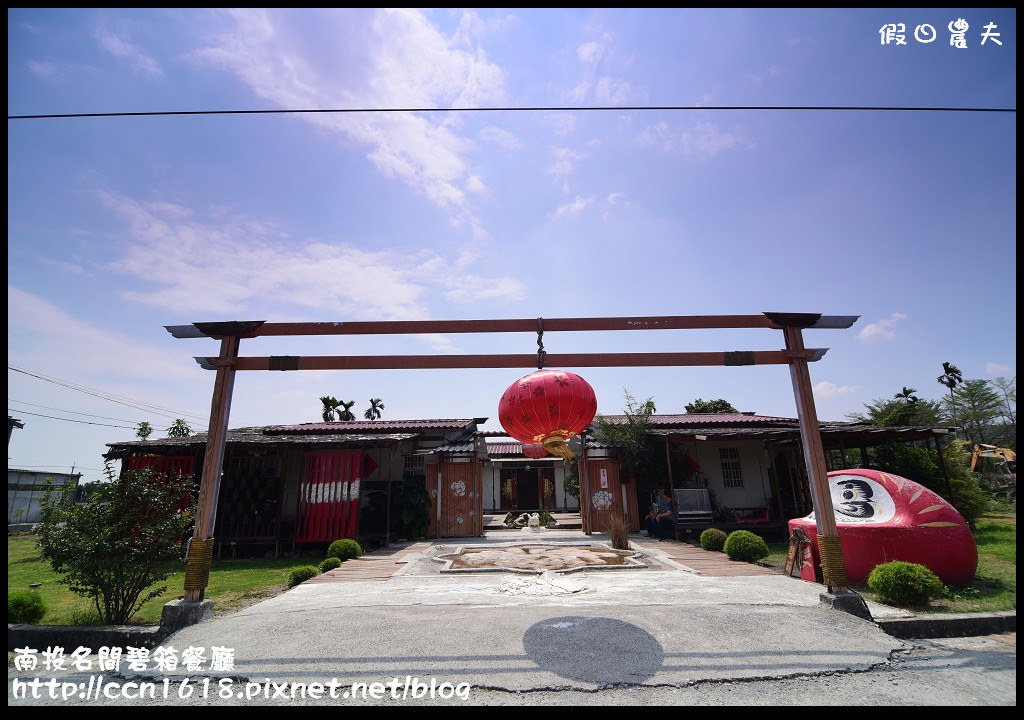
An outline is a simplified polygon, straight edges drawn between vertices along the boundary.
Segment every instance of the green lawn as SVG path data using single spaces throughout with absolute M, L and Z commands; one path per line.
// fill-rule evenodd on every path
M 39 554 L 34 536 L 8 537 L 8 591 L 28 588 L 31 583 L 43 583 L 38 591 L 43 595 L 49 610 L 39 624 L 97 624 L 99 619 L 89 599 L 73 594 L 64 586 Z M 271 560 L 255 559 L 251 560 L 214 560 L 205 597 L 214 600 L 214 609 L 217 614 L 231 612 L 284 591 L 286 587 L 288 569 L 301 562 L 288 559 Z M 159 624 L 163 604 L 183 595 L 184 571 L 183 567 L 166 581 L 167 591 L 145 604 L 132 620 L 137 624 Z
M 1003 511 L 986 513 L 978 520 L 974 535 L 979 554 L 979 561 L 974 583 L 966 588 L 948 589 L 941 597 L 933 599 L 928 608 L 928 612 L 945 613 L 990 612 L 1016 609 L 1016 519 L 1015 506 L 1008 506 Z M 770 554 L 761 564 L 783 571 L 788 549 L 788 543 L 769 543 Z M 866 587 L 855 588 L 868 600 L 875 600 L 874 594 Z

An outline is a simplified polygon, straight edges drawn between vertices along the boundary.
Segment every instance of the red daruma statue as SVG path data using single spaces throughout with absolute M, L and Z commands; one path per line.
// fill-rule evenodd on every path
M 967 523 L 957 510 L 943 498 L 919 484 L 900 476 L 869 469 L 831 471 L 828 475 L 835 516 L 850 585 L 862 585 L 876 565 L 896 560 L 921 564 L 930 569 L 947 585 L 962 586 L 972 582 L 977 565 L 977 548 Z M 815 581 L 815 568 L 820 565 L 814 513 L 804 518 L 789 520 L 790 535 L 799 527 L 811 541 L 800 559 L 802 579 Z

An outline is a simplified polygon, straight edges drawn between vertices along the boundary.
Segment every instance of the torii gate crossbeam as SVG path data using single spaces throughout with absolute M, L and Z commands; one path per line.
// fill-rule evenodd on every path
M 260 321 L 211 322 L 165 327 L 175 338 L 213 338 L 222 340 L 219 357 L 196 357 L 202 367 L 216 371 L 210 422 L 194 532 L 186 573 L 185 601 L 202 601 L 212 557 L 214 525 L 235 371 L 246 370 L 410 369 L 529 367 L 553 364 L 566 367 L 683 366 L 723 366 L 789 364 L 795 397 L 806 464 L 810 481 L 825 582 L 836 596 L 854 596 L 860 603 L 840 602 L 835 605 L 858 615 L 868 611 L 861 598 L 849 591 L 832 502 L 807 363 L 819 360 L 827 350 L 804 348 L 803 329 L 848 329 L 860 316 L 827 316 L 809 313 L 765 313 L 750 315 L 621 317 L 603 318 L 547 318 L 525 319 L 275 323 Z M 540 349 L 535 355 L 294 356 L 238 357 L 239 339 L 275 336 L 458 333 L 488 333 L 493 332 L 537 332 Z M 712 329 L 758 329 L 782 330 L 785 341 L 785 350 L 665 353 L 546 354 L 540 342 L 543 332 Z

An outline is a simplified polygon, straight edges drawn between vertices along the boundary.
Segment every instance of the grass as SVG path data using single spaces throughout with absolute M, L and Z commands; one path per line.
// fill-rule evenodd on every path
M 40 555 L 33 535 L 22 535 L 8 538 L 8 591 L 28 588 L 31 583 L 43 583 L 38 591 L 42 594 L 47 605 L 47 613 L 40 623 L 50 625 L 99 624 L 99 618 L 90 599 L 71 593 Z M 285 591 L 288 571 L 297 562 L 290 559 L 215 560 L 213 564 L 205 597 L 214 600 L 215 614 L 229 613 Z M 159 624 L 163 604 L 183 595 L 184 565 L 165 581 L 168 590 L 144 605 L 131 621 L 136 624 Z
M 973 585 L 962 588 L 948 588 L 940 597 L 933 599 L 927 608 L 928 612 L 943 613 L 995 612 L 1016 609 L 1016 505 L 1001 503 L 996 511 L 986 513 L 977 521 L 974 536 L 978 548 L 979 560 Z M 783 572 L 788 550 L 788 543 L 769 543 L 770 554 L 760 564 Z M 867 599 L 874 601 L 876 596 L 866 586 L 855 589 Z

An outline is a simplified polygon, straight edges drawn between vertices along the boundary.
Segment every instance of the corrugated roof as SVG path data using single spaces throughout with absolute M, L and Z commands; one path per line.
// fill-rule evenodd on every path
M 657 427 L 696 427 L 730 425 L 736 426 L 773 424 L 784 425 L 798 425 L 798 419 L 772 416 L 763 416 L 740 413 L 729 413 L 697 414 L 685 413 L 683 414 L 657 414 L 650 416 L 650 425 Z M 615 423 L 626 423 L 626 415 L 604 415 L 605 420 Z
M 481 419 L 450 419 L 343 421 L 308 423 L 295 425 L 269 426 L 262 429 L 266 435 L 296 434 L 335 434 L 389 432 L 419 430 L 450 430 L 467 429 Z
M 307 435 L 265 435 L 261 427 L 229 429 L 226 443 L 239 444 L 282 445 L 287 444 L 323 444 L 370 445 L 375 446 L 386 443 L 411 439 L 418 437 L 416 433 L 364 434 L 339 435 L 335 434 Z M 188 437 L 174 438 L 165 438 L 143 441 L 130 441 L 106 444 L 112 449 L 165 448 L 197 448 L 206 444 L 207 433 L 198 433 Z

